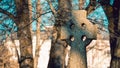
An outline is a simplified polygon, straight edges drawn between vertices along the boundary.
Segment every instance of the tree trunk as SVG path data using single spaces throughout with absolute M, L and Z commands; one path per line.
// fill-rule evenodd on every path
M 40 55 L 39 56 L 40 49 L 40 45 L 41 47 L 40 42 L 40 29 L 41 17 L 40 18 L 41 11 L 40 0 L 38 0 L 37 2 L 37 6 L 36 9 L 37 7 L 36 12 L 37 24 L 36 28 L 37 26 L 36 34 L 36 46 L 35 59 L 34 63 L 35 61 L 34 65 L 35 63 L 35 67 L 33 68 L 37 68 L 38 63 L 38 59 Z
M 57 17 L 55 18 L 56 22 L 54 26 L 54 34 L 52 35 L 54 35 L 52 40 L 52 44 L 50 54 L 50 58 L 48 66 L 48 68 L 65 68 L 65 49 L 67 44 L 64 38 L 64 40 L 62 39 L 61 38 L 61 26 L 63 26 L 66 22 L 70 20 L 69 18 L 70 18 L 71 9 L 71 5 L 70 0 L 60 0 L 58 1 L 59 5 L 58 8 L 59 6 L 59 8 L 57 12 Z
M 110 41 L 111 55 L 111 61 L 110 68 L 120 68 L 120 42 L 119 44 L 120 40 L 120 18 L 119 20 L 120 16 L 120 3 L 119 5 L 120 1 L 120 0 L 115 0 L 113 6 L 111 6 L 109 5 L 109 1 L 106 2 L 103 0 L 100 2 L 103 7 L 108 19 L 109 23 L 109 27 L 110 37 Z
M 20 42 L 20 50 L 21 54 L 19 62 L 20 64 L 20 68 L 33 68 L 33 63 L 32 48 L 32 42 L 30 28 L 30 24 L 29 13 L 29 9 L 28 0 L 16 0 L 15 4 L 16 2 L 17 15 L 16 22 L 18 23 L 16 23 L 18 27 L 18 35 L 17 33 L 18 37 L 18 38 Z
M 113 26 L 113 28 L 108 27 L 110 28 L 109 31 L 110 31 L 110 46 L 111 46 L 111 65 L 110 66 L 111 68 L 120 68 L 120 25 L 119 24 L 120 24 L 120 21 L 119 21 L 120 19 L 119 19 L 119 16 L 120 16 L 120 4 L 119 3 L 120 3 L 120 0 L 115 0 L 113 5 L 113 22 L 110 22 L 111 24 L 109 26 Z M 114 32 L 111 32 L 111 30 L 110 29 L 112 29 Z M 112 24 L 113 23 L 113 24 Z

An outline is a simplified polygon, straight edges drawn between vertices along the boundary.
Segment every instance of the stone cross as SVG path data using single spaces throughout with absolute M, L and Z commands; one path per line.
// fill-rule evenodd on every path
M 86 51 L 86 45 L 88 45 L 91 41 L 92 39 L 96 39 L 97 31 L 97 26 L 89 21 L 86 17 L 87 12 L 84 10 L 74 10 L 73 9 L 72 14 L 71 20 L 70 20 L 65 24 L 62 26 L 61 27 L 61 37 L 60 35 L 61 40 L 68 40 L 67 42 L 71 47 L 70 54 L 69 63 L 68 67 L 71 68 L 87 68 L 87 64 Z

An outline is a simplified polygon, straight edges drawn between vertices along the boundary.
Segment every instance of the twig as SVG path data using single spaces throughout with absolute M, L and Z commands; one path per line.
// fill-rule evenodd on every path
M 53 14 L 56 15 L 57 13 L 53 6 L 52 7 L 52 2 L 50 0 L 46 0 L 48 3 Z

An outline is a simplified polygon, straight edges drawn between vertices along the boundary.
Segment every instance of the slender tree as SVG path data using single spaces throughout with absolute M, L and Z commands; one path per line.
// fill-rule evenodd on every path
M 40 57 L 39 53 L 41 44 L 40 46 L 40 27 L 41 19 L 40 15 L 42 14 L 41 11 L 42 11 L 40 3 L 40 0 L 37 0 L 36 13 L 37 23 L 36 28 L 37 26 L 36 35 L 36 47 L 35 56 L 34 61 L 35 59 L 34 63 L 35 61 L 34 66 L 35 64 L 34 68 L 37 68 L 38 62 L 38 58 Z

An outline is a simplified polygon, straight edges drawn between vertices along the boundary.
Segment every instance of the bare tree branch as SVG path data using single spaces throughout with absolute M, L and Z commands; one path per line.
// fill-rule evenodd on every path
M 84 0 L 79 0 L 79 9 L 81 10 L 85 8 L 83 7 L 85 2 Z
M 57 12 L 56 11 L 52 5 L 52 2 L 49 0 L 47 0 L 48 3 L 53 14 L 56 15 Z
M 1 8 L 0 7 L 0 12 L 7 15 L 12 19 L 15 21 L 15 19 L 16 17 L 12 14 L 9 12 L 8 12 L 5 10 Z
M 89 14 L 93 12 L 97 6 L 97 3 L 99 7 L 99 4 L 95 1 L 97 0 L 90 0 L 90 2 L 87 8 L 86 7 L 87 14 Z

